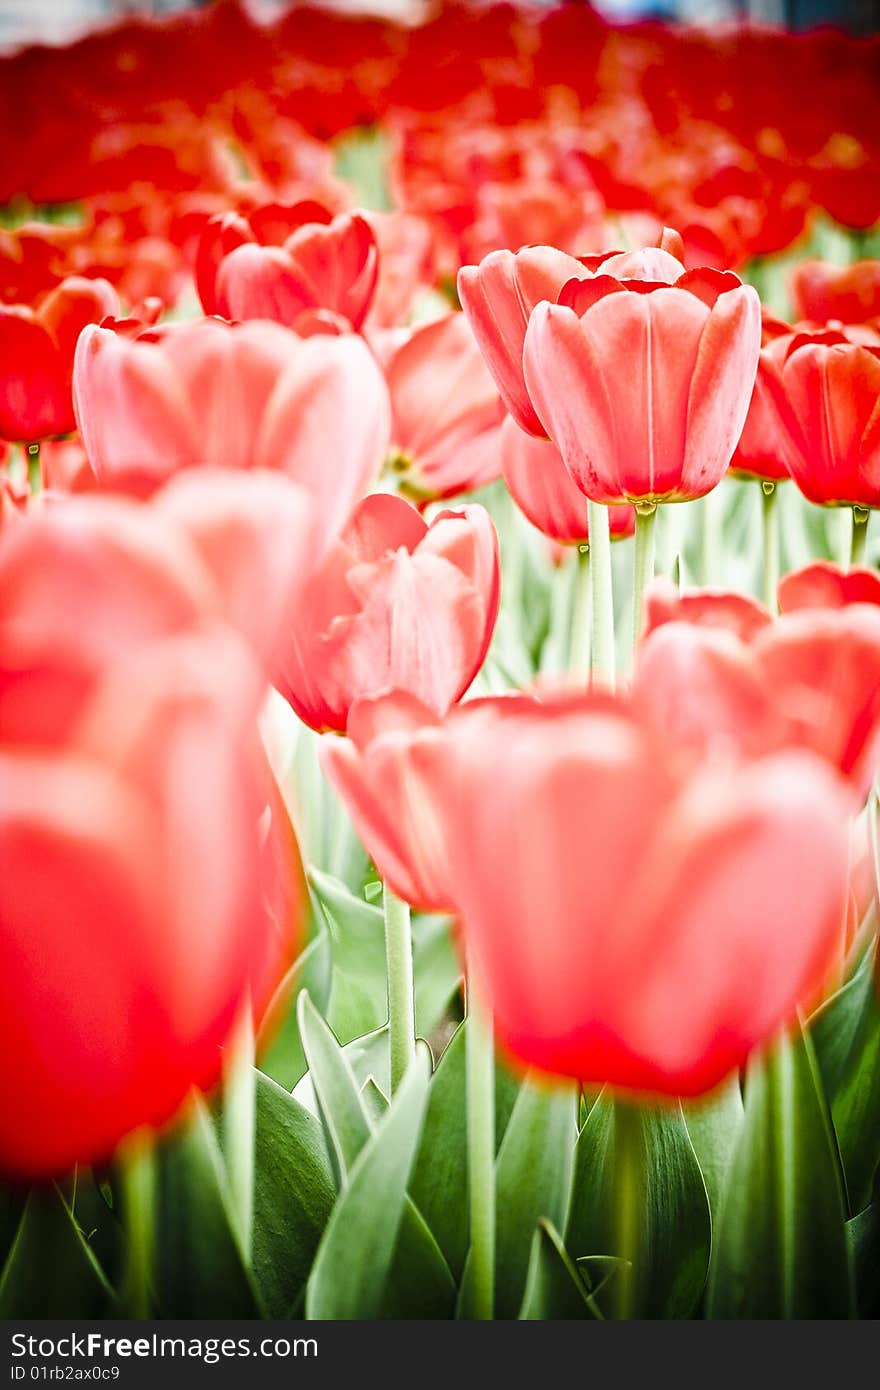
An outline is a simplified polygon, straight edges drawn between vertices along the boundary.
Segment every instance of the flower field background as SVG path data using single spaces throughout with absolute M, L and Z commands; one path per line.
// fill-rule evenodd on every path
M 3 1317 L 494 1318 L 498 1319 L 876 1317 L 880 1306 L 880 1021 L 876 961 L 880 867 L 880 41 L 836 33 L 609 25 L 587 8 L 445 7 L 417 26 L 296 6 L 270 25 L 224 2 L 164 23 L 131 20 L 62 48 L 29 48 L 0 60 L 0 1299 Z

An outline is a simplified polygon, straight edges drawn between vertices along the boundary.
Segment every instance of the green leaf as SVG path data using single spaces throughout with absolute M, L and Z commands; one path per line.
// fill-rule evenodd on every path
M 103 1270 L 58 1189 L 52 1186 L 30 1192 L 0 1278 L 0 1319 L 66 1318 L 96 1319 L 113 1316 L 116 1304 L 115 1295 Z
M 831 1105 L 832 1118 L 845 1174 L 850 1215 L 856 1215 L 869 1202 L 873 1178 L 880 1160 L 880 1007 L 875 976 L 875 951 L 871 948 L 848 983 L 830 999 L 811 1021 L 810 1033 L 826 1095 Z
M 27 1201 L 28 1193 L 26 1188 L 0 1182 L 0 1270 L 2 1270 L 20 1225 Z
M 709 1201 L 713 1224 L 717 1223 L 726 1178 L 743 1121 L 744 1112 L 738 1074 L 734 1074 L 729 1080 L 705 1097 L 682 1103 L 685 1124 L 703 1177 Z
M 258 1073 L 256 1091 L 255 1173 L 252 1266 L 269 1317 L 288 1317 L 300 1300 L 316 1251 L 333 1206 L 335 1186 L 320 1122 L 288 1093 L 264 1075 Z
M 744 1122 L 727 1181 L 714 1245 L 707 1300 L 707 1315 L 716 1318 L 848 1318 L 852 1309 L 852 1280 L 845 1228 L 845 1204 L 838 1156 L 812 1050 L 807 1038 L 780 1040 L 765 1059 L 752 1065 L 747 1078 Z
M 466 1020 L 460 1024 L 442 1055 L 431 1084 L 427 1111 L 420 1145 L 410 1185 L 412 1195 L 435 1237 L 455 1277 L 460 1278 L 465 1262 L 468 1244 L 467 1150 L 465 1092 L 465 1041 L 467 1024 Z M 495 1066 L 495 1122 L 496 1146 L 500 1148 L 519 1089 L 519 1081 L 499 1064 Z
M 389 1103 L 387 1098 L 377 1084 L 372 1074 L 366 1080 L 360 1090 L 361 1099 L 373 1127 L 381 1118 L 387 1109 Z
M 873 1200 L 860 1214 L 847 1223 L 847 1236 L 853 1264 L 859 1318 L 880 1318 L 880 1178 L 875 1184 Z
M 157 1149 L 157 1210 L 155 1292 L 162 1316 L 179 1318 L 260 1316 L 262 1311 L 256 1288 L 243 1259 L 232 1218 L 225 1170 L 214 1130 L 201 1099 L 193 1102 L 189 1121 Z
M 533 1239 L 525 1292 L 519 1315 L 520 1320 L 546 1320 L 601 1319 L 602 1315 L 596 1303 L 590 1296 L 581 1275 L 566 1251 L 561 1237 L 551 1222 L 543 1220 L 538 1223 Z
M 569 1189 L 576 1132 L 577 1094 L 574 1088 L 528 1079 L 521 1085 L 496 1161 L 496 1235 L 495 1314 L 497 1318 L 516 1318 L 520 1310 L 528 1272 L 534 1231 L 542 1218 L 559 1227 L 563 1223 Z M 470 1279 L 466 1263 L 459 1303 L 460 1316 L 468 1316 Z
M 341 1049 L 360 1089 L 371 1076 L 384 1094 L 390 1094 L 390 1070 L 387 1026 L 346 1043 Z M 307 1071 L 293 1090 L 294 1097 L 314 1115 L 320 1119 L 320 1109 L 312 1078 Z
M 428 1067 L 417 1057 L 377 1129 L 358 1157 L 345 1188 L 337 1202 L 321 1242 L 309 1281 L 306 1299 L 306 1316 L 315 1319 L 371 1319 L 379 1313 L 404 1211 L 407 1186 L 418 1143 L 428 1097 Z
M 387 1022 L 387 990 L 385 970 L 384 926 L 382 911 L 354 895 L 343 883 L 313 868 L 309 874 L 309 880 L 319 913 L 328 931 L 332 957 L 332 977 L 325 1015 L 335 1035 L 343 1043 L 377 1030 Z
M 705 1284 L 711 1241 L 710 1211 L 706 1191 L 679 1105 L 662 1108 L 622 1106 L 603 1096 L 595 1103 L 577 1142 L 570 1211 L 565 1231 L 565 1245 L 575 1259 L 601 1251 L 633 1264 L 628 1280 L 634 1316 L 648 1318 L 686 1318 L 693 1312 Z M 602 1310 L 612 1310 L 622 1277 L 617 1274 Z
M 304 1049 L 338 1187 L 342 1186 L 349 1171 L 371 1133 L 370 1119 L 361 1098 L 358 1084 L 345 1053 L 340 1047 L 330 1028 L 314 1007 L 307 992 L 303 991 L 299 996 L 297 1012 Z
M 325 1011 L 330 992 L 332 961 L 329 933 L 319 924 L 317 931 L 279 985 L 266 1012 L 258 1040 L 258 1053 L 260 1069 L 287 1090 L 292 1090 L 305 1073 L 307 1066 L 297 1021 L 296 1006 L 299 990 L 306 988 L 320 1010 Z
M 383 912 L 329 875 L 312 868 L 309 878 L 317 911 L 327 930 L 333 969 L 328 996 L 317 1001 L 332 1030 L 342 1043 L 378 1030 L 387 1023 L 387 988 Z M 461 970 L 452 942 L 450 918 L 444 916 L 416 914 L 413 919 L 413 964 L 417 1030 L 421 1036 L 428 1036 L 436 1026 L 459 985 Z

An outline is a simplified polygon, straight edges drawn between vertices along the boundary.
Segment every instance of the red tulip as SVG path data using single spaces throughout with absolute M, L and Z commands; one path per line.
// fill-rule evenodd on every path
M 880 765 L 880 606 L 853 600 L 843 607 L 808 602 L 773 621 L 761 606 L 738 595 L 699 592 L 678 598 L 667 582 L 656 581 L 647 599 L 648 624 L 639 648 L 635 679 L 635 695 L 661 731 L 673 722 L 681 736 L 702 747 L 720 742 L 747 753 L 783 747 L 805 747 L 818 754 L 851 781 L 858 795 L 864 797 Z M 806 579 L 792 578 L 793 591 L 817 588 L 807 572 Z
M 816 562 L 783 577 L 778 586 L 778 604 L 781 613 L 808 608 L 841 608 L 853 603 L 866 603 L 880 606 L 880 576 L 872 570 L 861 568 L 845 570 L 827 562 Z
M 412 695 L 398 690 L 382 697 L 355 701 L 348 716 L 345 739 L 329 734 L 322 739 L 321 765 L 330 782 L 342 799 L 362 841 L 382 877 L 399 897 L 424 910 L 449 910 L 452 886 L 445 847 L 445 824 L 438 805 L 440 781 L 448 769 L 446 726 L 439 716 Z M 466 717 L 476 702 L 455 707 L 454 717 Z
M 496 388 L 485 365 L 465 316 L 457 313 L 412 329 L 385 366 L 392 410 L 392 450 L 395 470 L 405 475 L 405 487 L 419 499 L 442 498 L 478 488 L 500 476 L 499 430 L 504 413 Z
M 325 226 L 319 223 L 307 224 L 296 229 L 282 247 L 264 247 L 249 243 L 235 248 L 220 261 L 215 285 L 218 312 L 230 319 L 269 319 L 295 328 L 299 315 L 308 310 L 328 310 L 348 323 L 354 331 L 361 327 L 372 302 L 378 276 L 378 254 L 375 237 L 369 222 L 359 214 L 344 213 Z
M 70 276 L 49 293 L 36 311 L 22 305 L 0 306 L 0 437 L 28 443 L 71 431 L 75 424 L 71 395 L 71 382 L 76 342 L 82 328 L 120 310 L 116 292 L 106 280 Z
M 793 417 L 783 384 L 782 367 L 795 330 L 764 312 L 762 323 L 762 343 L 754 387 L 744 427 L 730 464 L 730 471 L 777 483 L 791 476 L 787 461 L 792 448 Z
M 497 534 L 488 513 L 478 506 L 438 513 L 429 526 L 409 503 L 390 494 L 375 494 L 360 502 L 343 537 L 309 583 L 275 684 L 300 717 L 314 729 L 344 731 L 351 706 L 357 700 L 394 689 L 406 691 L 440 715 L 461 698 L 479 671 L 489 646 L 498 610 L 500 578 Z
M 580 544 L 588 542 L 587 506 L 583 494 L 573 481 L 554 443 L 526 435 L 509 416 L 501 429 L 501 457 L 504 480 L 514 500 L 529 521 L 550 538 L 562 544 Z M 635 512 L 631 506 L 610 507 L 609 521 L 612 540 L 632 535 L 635 525 Z
M 590 272 L 576 259 L 552 247 L 527 247 L 515 254 L 504 250 L 490 253 L 476 266 L 464 266 L 458 274 L 458 294 L 482 354 L 505 405 L 519 425 L 529 433 L 541 436 L 546 432 L 533 407 L 523 377 L 523 346 L 530 315 L 535 306 L 546 300 L 554 302 L 565 283 L 578 276 L 587 277 Z
M 846 909 L 850 798 L 833 772 L 807 753 L 790 753 L 745 765 L 700 765 L 636 717 L 621 699 L 581 697 L 505 712 L 460 726 L 451 739 L 457 768 L 467 768 L 460 793 L 443 809 L 449 820 L 455 894 L 476 986 L 489 1004 L 501 1042 L 520 1063 L 592 1085 L 607 1083 L 639 1092 L 694 1096 L 712 1088 L 817 996 L 839 956 Z
M 730 274 L 704 270 L 684 273 L 674 285 L 615 279 L 605 265 L 595 279 L 573 282 L 562 291 L 559 305 L 540 304 L 531 315 L 523 351 L 525 379 L 533 405 L 578 486 L 591 500 L 612 504 L 634 501 L 682 500 L 702 496 L 720 482 L 742 431 L 755 378 L 760 344 L 760 305 L 755 291 Z
M 251 245 L 281 247 L 294 232 L 305 225 L 329 224 L 333 218 L 332 212 L 322 204 L 309 199 L 290 204 L 272 202 L 261 204 L 246 214 L 230 211 L 214 214 L 204 225 L 199 238 L 195 267 L 196 286 L 204 312 L 211 315 L 221 313 L 217 285 L 218 274 L 224 259 L 240 246 Z
M 823 325 L 832 320 L 848 324 L 863 324 L 872 319 L 880 318 L 880 260 L 865 260 L 842 266 L 820 261 L 800 261 L 791 271 L 790 286 L 798 317 Z
M 149 494 L 180 469 L 200 465 L 241 469 L 266 468 L 284 471 L 314 497 L 326 536 L 337 535 L 359 497 L 378 474 L 388 450 L 389 406 L 382 374 L 364 343 L 353 336 L 303 339 L 276 324 L 256 323 L 230 326 L 217 320 L 201 320 L 156 330 L 132 341 L 95 327 L 84 332 L 77 351 L 74 392 L 78 423 L 92 467 L 103 485 Z
M 265 688 L 260 671 L 242 640 L 218 619 L 212 583 L 195 550 L 162 512 L 118 499 L 61 500 L 4 533 L 0 541 L 0 723 L 0 860 L 3 963 L 0 1005 L 0 1043 L 17 1064 L 5 1069 L 0 1095 L 7 1117 L 0 1139 L 0 1170 L 31 1179 L 59 1175 L 76 1163 L 103 1162 L 131 1129 L 168 1121 L 193 1086 L 208 1087 L 219 1078 L 223 1047 L 248 996 L 260 1010 L 291 957 L 303 918 L 296 847 L 269 827 L 277 848 L 268 862 L 257 824 L 267 800 L 265 764 L 255 747 L 254 722 Z
M 851 343 L 841 332 L 798 334 L 790 344 L 782 370 L 783 384 L 796 421 L 793 448 L 788 462 L 796 484 L 809 500 L 819 504 L 880 507 L 880 348 Z

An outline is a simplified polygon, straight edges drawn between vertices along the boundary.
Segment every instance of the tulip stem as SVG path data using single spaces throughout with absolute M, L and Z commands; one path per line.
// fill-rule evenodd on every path
M 634 564 L 632 629 L 632 649 L 634 653 L 641 629 L 643 596 L 645 588 L 654 576 L 657 505 L 655 502 L 636 503 L 635 511 Z
M 28 482 L 29 491 L 33 494 L 37 494 L 41 489 L 40 444 L 36 442 L 25 446 L 25 455 L 27 464 Z
M 129 1136 L 121 1153 L 121 1180 L 122 1218 L 126 1239 L 126 1261 L 122 1297 L 126 1316 L 138 1320 L 150 1317 L 153 1298 L 153 1276 L 155 1256 L 155 1218 L 157 1198 L 157 1175 L 153 1137 L 150 1131 L 142 1129 Z
M 588 529 L 589 533 L 592 606 L 591 670 L 593 683 L 613 688 L 615 675 L 614 617 L 609 512 L 605 505 L 588 500 Z
M 385 882 L 383 892 L 389 1020 L 390 1071 L 392 1096 L 396 1091 L 415 1053 L 415 1010 L 410 906 L 393 893 Z
M 476 1320 L 492 1320 L 494 1313 L 496 1213 L 495 1172 L 495 1074 L 494 1044 L 491 1019 L 472 986 L 472 973 L 469 968 L 467 980 L 466 1078 L 467 1143 L 470 1232 L 470 1316 Z
M 571 615 L 569 650 L 569 664 L 572 675 L 580 682 L 589 684 L 591 647 L 590 638 L 591 625 L 590 618 L 592 594 L 589 545 L 580 545 L 577 550 L 575 558 L 574 591 Z
M 700 508 L 700 537 L 701 553 L 700 557 L 701 583 L 705 586 L 710 586 L 718 582 L 719 566 L 718 562 L 722 547 L 721 510 L 717 487 L 703 497 L 698 504 Z
M 779 534 L 779 527 L 777 503 L 777 485 L 769 481 L 761 481 L 762 518 L 762 598 L 768 610 L 775 615 L 777 611 L 777 589 L 780 571 Z
M 247 996 L 228 1044 L 224 1061 L 223 1096 L 223 1138 L 229 1185 L 243 1258 L 246 1264 L 250 1263 L 251 1253 L 253 1217 L 255 1120 L 256 1097 L 254 1064 L 255 1058 L 255 1039 L 251 1000 Z
M 864 564 L 870 511 L 866 508 L 854 506 L 852 510 L 852 525 L 850 555 L 850 566 L 855 567 Z
M 641 1208 L 641 1182 L 640 1175 L 642 1134 L 638 1111 L 628 1102 L 619 1099 L 614 1105 L 614 1165 L 616 1182 L 615 1243 L 617 1256 L 621 1262 L 616 1280 L 617 1292 L 616 1315 L 619 1320 L 630 1320 L 635 1314 L 635 1295 Z

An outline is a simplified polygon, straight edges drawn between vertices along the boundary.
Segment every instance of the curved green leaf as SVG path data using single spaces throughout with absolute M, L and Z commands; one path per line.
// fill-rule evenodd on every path
M 337 1202 L 321 1242 L 309 1280 L 306 1301 L 307 1317 L 317 1319 L 370 1319 L 379 1313 L 404 1211 L 407 1186 L 416 1151 L 427 1102 L 429 1079 L 427 1065 L 416 1057 L 380 1124 L 357 1158 L 346 1185 Z
M 870 949 L 847 984 L 830 999 L 811 1021 L 810 1033 L 826 1095 L 830 1103 L 833 1122 L 845 1175 L 850 1215 L 855 1215 L 867 1205 L 880 1158 L 880 1007 L 875 976 L 875 949 Z
M 371 1133 L 371 1124 L 360 1095 L 357 1081 L 344 1051 L 304 990 L 299 996 L 297 1013 L 304 1050 L 338 1186 L 342 1186 L 350 1169 Z
M 738 1073 L 706 1097 L 681 1103 L 686 1126 L 704 1181 L 709 1201 L 713 1225 L 718 1220 L 722 1195 L 744 1116 L 744 1111 Z
M 577 1142 L 570 1211 L 565 1231 L 565 1245 L 575 1260 L 594 1252 L 607 1252 L 633 1265 L 627 1280 L 633 1315 L 646 1318 L 685 1318 L 691 1315 L 703 1291 L 709 1262 L 711 1235 L 709 1204 L 700 1169 L 678 1103 L 668 1108 L 622 1108 L 604 1096 L 594 1104 Z M 624 1276 L 617 1273 L 601 1303 L 603 1310 L 613 1311 L 620 1295 Z
M 780 1040 L 764 1061 L 755 1061 L 748 1074 L 745 1099 L 745 1119 L 727 1181 L 714 1245 L 707 1300 L 707 1315 L 716 1318 L 845 1318 L 852 1314 L 852 1280 L 845 1228 L 845 1208 L 839 1161 L 811 1047 L 805 1038 Z
M 519 1315 L 520 1320 L 547 1320 L 601 1319 L 602 1315 L 595 1301 L 590 1297 L 583 1279 L 566 1251 L 561 1237 L 552 1223 L 543 1220 L 538 1223 L 533 1239 L 525 1291 Z
M 496 1234 L 495 1315 L 499 1318 L 517 1318 L 520 1309 L 527 1277 L 535 1228 L 542 1218 L 559 1227 L 565 1218 L 575 1142 L 578 1095 L 573 1087 L 526 1079 L 521 1086 L 496 1158 Z M 459 1301 L 459 1316 L 468 1317 L 470 1278 L 466 1262 Z
M 53 1186 L 31 1192 L 28 1197 L 0 1277 L 0 1319 L 66 1318 L 96 1319 L 112 1316 L 116 1310 L 115 1294 L 101 1266 L 57 1188 Z
M 269 1316 L 278 1318 L 289 1316 L 301 1297 L 323 1231 L 329 1219 L 335 1196 L 335 1186 L 320 1122 L 282 1088 L 259 1072 L 256 1079 L 256 1113 L 252 1268 Z

